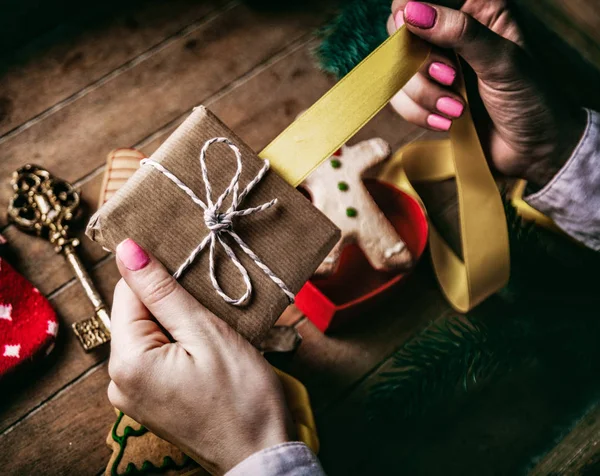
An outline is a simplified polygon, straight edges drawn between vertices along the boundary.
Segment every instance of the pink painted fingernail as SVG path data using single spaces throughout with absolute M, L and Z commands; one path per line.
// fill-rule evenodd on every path
M 394 19 L 395 25 L 397 29 L 404 25 L 405 21 L 404 20 L 404 14 L 403 10 L 399 9 L 394 15 Z
M 419 2 L 409 2 L 404 9 L 406 21 L 412 25 L 424 29 L 429 29 L 433 27 L 435 23 L 437 12 L 433 7 Z
M 445 131 L 449 130 L 452 124 L 452 121 L 446 118 L 436 114 L 430 114 L 427 118 L 427 124 L 433 128 L 441 131 Z
M 447 86 L 451 85 L 454 81 L 456 77 L 456 73 L 455 69 L 445 64 L 438 62 L 433 62 L 429 68 L 429 75 L 434 79 L 440 83 Z
M 126 239 L 117 246 L 116 251 L 117 256 L 122 262 L 126 268 L 132 271 L 136 271 L 145 267 L 150 261 L 148 254 L 134 241 L 131 239 Z
M 463 111 L 464 107 L 460 102 L 452 98 L 448 97 L 442 97 L 437 100 L 436 105 L 438 111 L 451 117 L 455 117 L 456 118 L 460 117 Z

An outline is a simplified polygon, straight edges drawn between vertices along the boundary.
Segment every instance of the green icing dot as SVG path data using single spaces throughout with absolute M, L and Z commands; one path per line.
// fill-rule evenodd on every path
M 356 209 L 352 207 L 348 207 L 346 210 L 346 215 L 349 217 L 356 217 L 358 212 L 357 211 Z
M 330 162 L 332 167 L 336 169 L 341 167 L 341 163 L 340 161 L 336 159 L 332 159 Z
M 349 188 L 348 184 L 346 182 L 342 181 L 341 180 L 338 184 L 338 189 L 341 191 L 347 191 Z

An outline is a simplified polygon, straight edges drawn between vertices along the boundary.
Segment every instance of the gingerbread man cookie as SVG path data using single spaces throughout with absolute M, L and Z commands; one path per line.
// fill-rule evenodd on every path
M 412 255 L 399 235 L 369 194 L 362 180 L 366 172 L 389 157 L 391 150 L 389 144 L 383 140 L 378 138 L 361 142 L 353 146 L 344 146 L 333 156 L 322 164 L 303 182 L 302 186 L 310 193 L 314 205 L 332 220 L 342 231 L 341 239 L 316 271 L 315 276 L 328 276 L 336 270 L 342 250 L 347 244 L 357 243 L 374 269 L 385 271 L 405 271 L 413 265 Z

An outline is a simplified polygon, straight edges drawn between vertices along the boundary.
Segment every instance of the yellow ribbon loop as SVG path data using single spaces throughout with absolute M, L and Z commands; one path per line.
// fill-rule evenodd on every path
M 480 145 L 469 111 L 465 108 L 464 116 L 455 120 L 448 140 L 412 143 L 397 152 L 380 177 L 420 200 L 410 182 L 437 181 L 455 177 L 457 188 L 463 260 L 456 255 L 434 227 L 430 225 L 430 248 L 435 271 L 442 289 L 452 306 L 460 312 L 466 312 L 505 285 L 509 276 L 509 253 L 508 234 L 502 201 Z M 272 168 L 292 185 L 297 187 L 308 174 L 329 157 L 386 105 L 427 60 L 430 49 L 428 45 L 412 35 L 403 26 L 339 82 L 260 153 L 261 157 L 270 160 Z
M 317 434 L 316 426 L 307 390 L 302 383 L 295 378 L 274 367 L 274 369 L 281 381 L 287 405 L 289 409 L 296 427 L 297 436 L 298 440 L 304 443 L 317 455 L 320 446 Z

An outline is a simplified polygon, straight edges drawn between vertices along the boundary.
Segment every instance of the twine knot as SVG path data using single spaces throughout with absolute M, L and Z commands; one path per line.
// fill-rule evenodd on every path
M 234 230 L 233 225 L 233 219 L 261 212 L 277 204 L 277 198 L 259 206 L 238 210 L 239 205 L 247 195 L 265 175 L 269 168 L 269 162 L 265 160 L 262 168 L 253 180 L 249 182 L 245 189 L 239 194 L 239 181 L 242 170 L 241 154 L 237 146 L 228 139 L 221 137 L 215 137 L 205 142 L 200 153 L 200 165 L 206 192 L 206 204 L 184 183 L 161 164 L 151 159 L 145 159 L 141 161 L 141 165 L 150 165 L 168 178 L 187 194 L 204 212 L 204 221 L 209 233 L 193 251 L 173 275 L 177 280 L 193 262 L 198 254 L 210 243 L 210 254 L 209 258 L 210 278 L 216 292 L 228 303 L 237 306 L 245 305 L 249 300 L 252 294 L 252 286 L 248 272 L 239 260 L 230 246 L 223 238 L 225 234 L 229 235 L 240 247 L 270 279 L 278 285 L 292 304 L 295 297 L 282 280 L 276 276 L 244 242 Z M 213 204 L 211 185 L 208 178 L 206 163 L 206 150 L 213 144 L 218 142 L 227 144 L 234 151 L 237 161 L 237 169 L 229 185 Z M 236 299 L 230 297 L 222 290 L 216 278 L 215 267 L 215 248 L 217 240 L 239 271 L 246 286 L 246 291 L 240 298 Z M 223 203 L 231 193 L 232 197 L 231 205 L 225 212 L 220 211 Z
M 218 233 L 222 231 L 230 230 L 232 227 L 232 221 L 228 214 L 219 213 L 214 207 L 212 208 L 207 208 L 204 212 L 204 220 L 207 227 L 211 232 Z

